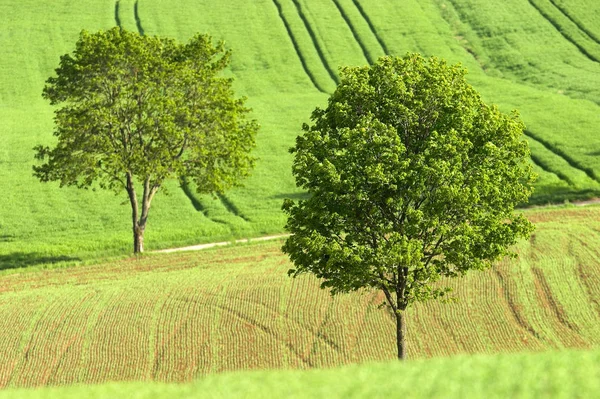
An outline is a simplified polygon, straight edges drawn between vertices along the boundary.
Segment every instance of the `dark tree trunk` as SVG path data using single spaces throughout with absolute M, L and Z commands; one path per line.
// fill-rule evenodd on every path
M 387 286 L 383 285 L 381 286 L 392 312 L 395 316 L 396 320 L 396 332 L 397 344 L 398 360 L 405 360 L 406 356 L 406 345 L 405 338 L 406 334 L 405 317 L 404 312 L 408 305 L 401 295 L 404 293 L 404 290 L 405 282 L 396 287 L 396 299 L 395 301 Z
M 405 360 L 406 356 L 406 341 L 405 343 L 406 327 L 404 317 L 404 313 L 401 309 L 396 312 L 396 328 L 397 342 L 398 360 Z

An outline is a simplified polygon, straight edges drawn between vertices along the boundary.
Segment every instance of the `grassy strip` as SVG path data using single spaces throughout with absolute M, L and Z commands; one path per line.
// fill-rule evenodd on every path
M 544 89 L 552 89 L 574 98 L 583 98 L 599 103 L 600 92 L 594 81 L 600 85 L 600 66 L 597 61 L 600 56 L 598 45 L 588 38 L 556 8 L 545 0 L 531 0 L 524 2 L 509 0 L 501 4 L 493 4 L 483 0 L 453 0 L 441 6 L 444 13 L 458 31 L 456 36 L 466 39 L 471 52 L 476 55 L 485 67 L 488 75 L 505 78 L 524 84 Z
M 600 392 L 600 351 L 596 350 L 591 352 L 575 351 L 536 353 L 524 353 L 508 355 L 463 356 L 404 363 L 382 363 L 323 370 L 234 373 L 211 376 L 186 385 L 170 385 L 151 383 L 130 383 L 66 387 L 37 390 L 14 390 L 0 391 L 0 398 L 85 398 L 95 399 L 121 397 L 152 398 L 262 398 L 266 397 L 309 398 L 405 397 L 418 398 L 475 398 L 488 397 L 497 398 L 508 397 L 531 398 L 548 397 L 581 398 L 598 396 Z
M 372 34 L 373 34 L 382 50 L 383 50 L 384 55 L 389 55 L 389 52 L 385 43 L 381 36 L 378 33 L 370 19 L 367 13 L 366 13 L 358 0 L 352 0 L 352 1 L 356 8 L 359 12 L 361 16 L 367 24 Z
M 556 0 L 549 0 L 552 5 L 554 6 L 568 19 L 581 31 L 586 35 L 592 40 L 598 44 L 600 44 L 600 40 L 596 34 L 586 27 L 572 15 L 566 7 L 562 5 Z
M 564 152 L 560 151 L 557 154 L 555 147 L 550 147 L 548 143 L 543 140 L 542 141 L 536 140 L 537 136 L 526 130 L 525 134 L 528 139 L 529 145 L 532 152 L 531 158 L 535 164 L 542 168 L 546 172 L 555 174 L 559 178 L 569 185 L 574 191 L 594 187 L 600 190 L 600 184 L 594 178 L 590 176 L 590 171 L 586 171 L 579 168 L 579 164 L 575 162 L 569 157 L 564 158 Z
M 333 0 L 333 2 L 340 13 L 346 24 L 351 31 L 353 37 L 359 45 L 363 53 L 363 55 L 370 65 L 375 62 L 375 58 L 373 57 L 361 38 L 356 28 L 353 24 L 348 15 L 338 0 Z
M 600 4 L 597 2 L 586 0 L 551 0 L 556 7 L 558 8 L 578 25 L 580 29 L 584 31 L 597 42 L 600 42 Z
M 525 134 L 526 136 L 531 138 L 541 144 L 547 149 L 557 155 L 563 159 L 573 168 L 583 172 L 591 179 L 595 181 L 600 183 L 600 179 L 594 170 L 588 167 L 582 165 L 558 146 L 551 143 L 545 140 L 538 135 L 530 131 L 526 131 Z

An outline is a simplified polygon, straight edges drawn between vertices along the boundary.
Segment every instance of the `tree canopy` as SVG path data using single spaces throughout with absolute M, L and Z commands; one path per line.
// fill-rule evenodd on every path
M 517 204 L 526 202 L 531 192 L 533 177 L 528 159 L 529 149 L 522 135 L 524 126 L 517 113 L 503 114 L 494 106 L 487 106 L 465 78 L 466 70 L 434 57 L 427 60 L 417 54 L 408 54 L 404 57 L 381 57 L 373 66 L 341 68 L 341 81 L 324 109 L 317 108 L 312 114 L 312 125 L 305 124 L 291 151 L 294 155 L 293 170 L 297 185 L 308 191 L 308 199 L 298 201 L 286 200 L 283 207 L 288 216 L 287 229 L 292 233 L 282 248 L 293 261 L 292 276 L 310 272 L 322 279 L 322 287 L 330 289 L 333 294 L 367 288 L 384 291 L 387 305 L 396 317 L 398 357 L 405 358 L 405 311 L 413 302 L 444 297 L 449 290 L 440 283 L 440 278 L 461 276 L 470 270 L 483 270 L 506 255 L 514 255 L 509 248 L 521 237 L 528 237 L 533 228 L 530 222 L 513 210 Z
M 250 110 L 244 106 L 245 98 L 234 98 L 231 79 L 220 76 L 220 72 L 229 64 L 230 54 L 221 43 L 214 45 L 209 35 L 196 35 L 183 45 L 170 38 L 145 36 L 118 28 L 92 33 L 82 31 L 73 53 L 62 56 L 55 76 L 47 80 L 42 96 L 59 107 L 55 112 L 55 135 L 58 140 L 55 147 L 35 146 L 36 158 L 46 162 L 33 167 L 35 176 L 42 181 L 59 181 L 61 186 L 73 185 L 85 189 L 96 183 L 101 187 L 120 193 L 126 191 L 132 208 L 134 252 L 143 252 L 143 235 L 152 199 L 168 178 L 185 178 L 194 182 L 201 193 L 219 192 L 239 183 L 240 179 L 248 175 L 255 161 L 250 152 L 254 146 L 258 124 L 248 117 Z M 136 190 L 141 190 L 142 196 L 138 202 Z

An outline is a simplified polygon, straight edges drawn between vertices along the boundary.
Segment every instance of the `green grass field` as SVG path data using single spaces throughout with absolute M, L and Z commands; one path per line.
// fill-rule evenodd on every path
M 152 206 L 145 246 L 151 249 L 282 232 L 285 218 L 279 209 L 284 197 L 301 198 L 290 173 L 291 157 L 287 152 L 313 108 L 324 103 L 338 81 L 337 68 L 341 65 L 363 65 L 385 54 L 402 55 L 411 50 L 442 57 L 468 67 L 470 80 L 488 102 L 496 103 L 504 110 L 519 109 L 526 124 L 535 169 L 540 175 L 531 203 L 540 204 L 593 197 L 600 193 L 600 136 L 596 133 L 600 122 L 600 52 L 597 4 L 593 1 L 530 0 L 485 1 L 481 0 L 378 1 L 356 0 L 270 0 L 213 2 L 182 0 L 175 4 L 154 0 L 88 1 L 74 2 L 61 0 L 46 4 L 31 0 L 0 0 L 0 39 L 5 53 L 0 61 L 0 199 L 0 268 L 23 267 L 66 261 L 92 261 L 100 257 L 126 254 L 131 251 L 129 210 L 124 197 L 101 191 L 81 191 L 73 188 L 59 189 L 57 184 L 41 184 L 32 177 L 33 145 L 52 142 L 52 108 L 41 99 L 42 86 L 58 64 L 59 56 L 71 50 L 81 29 L 93 31 L 119 25 L 127 29 L 185 40 L 197 32 L 208 32 L 234 51 L 229 75 L 234 77 L 237 93 L 250 97 L 248 101 L 261 125 L 256 154 L 261 160 L 243 188 L 232 190 L 215 198 L 195 195 L 192 189 L 183 191 L 175 181 L 168 184 L 170 197 L 160 192 Z
M 390 361 L 395 357 L 394 319 L 378 306 L 384 297 L 369 291 L 331 298 L 312 276 L 288 279 L 289 260 L 280 251 L 281 241 L 184 253 L 127 258 L 132 251 L 130 213 L 125 197 L 98 190 L 59 189 L 58 184 L 43 184 L 32 178 L 33 145 L 52 143 L 53 109 L 41 99 L 42 88 L 63 54 L 71 51 L 81 29 L 92 31 L 118 26 L 149 35 L 166 35 L 184 41 L 197 32 L 208 33 L 234 51 L 227 75 L 235 78 L 235 92 L 246 97 L 262 127 L 257 138 L 257 168 L 244 186 L 214 197 L 196 195 L 193 187 L 183 188 L 173 181 L 154 200 L 145 240 L 147 250 L 283 232 L 285 220 L 280 208 L 284 198 L 303 198 L 292 177 L 289 149 L 315 106 L 324 106 L 339 79 L 338 66 L 368 64 L 383 55 L 401 55 L 414 51 L 462 63 L 469 71 L 468 79 L 485 99 L 506 111 L 518 108 L 527 127 L 525 134 L 532 151 L 532 164 L 539 177 L 531 203 L 540 205 L 600 196 L 600 3 L 590 0 L 324 0 L 182 1 L 136 0 L 66 1 L 0 0 L 0 162 L 0 389 L 0 397 L 110 397 L 136 394 L 140 397 L 253 396 L 375 396 L 403 394 L 425 397 L 589 397 L 599 393 L 600 295 L 600 208 L 549 208 L 524 211 L 538 227 L 531 240 L 518 244 L 519 260 L 502 262 L 495 269 L 448 282 L 460 301 L 450 304 L 428 303 L 415 306 L 408 314 L 408 356 L 412 364 L 353 364 Z M 111 385 L 24 390 L 18 388 L 107 382 Z M 568 349 L 588 350 L 534 354 L 513 353 Z M 163 385 L 158 382 L 187 382 L 202 378 L 188 385 Z M 237 373 L 264 369 L 284 369 L 276 372 Z
M 1 399 L 71 398 L 110 399 L 117 397 L 134 397 L 139 399 L 162 398 L 263 398 L 267 397 L 304 398 L 354 398 L 377 397 L 444 398 L 542 398 L 584 398 L 597 397 L 600 393 L 600 350 L 586 352 L 582 351 L 571 351 L 525 354 L 461 356 L 412 362 L 408 364 L 394 363 L 375 363 L 324 370 L 240 372 L 209 376 L 190 384 L 126 383 L 113 383 L 104 385 L 46 388 L 37 390 L 11 389 L 0 392 Z
M 0 284 L 0 388 L 102 383 L 112 381 L 147 380 L 165 382 L 185 382 L 210 374 L 237 370 L 327 368 L 356 363 L 393 360 L 395 356 L 395 320 L 386 310 L 377 308 L 384 299 L 381 293 L 365 292 L 331 297 L 311 275 L 293 280 L 285 275 L 291 265 L 280 249 L 281 241 L 183 253 L 155 254 L 94 265 L 1 273 Z M 464 278 L 448 281 L 459 301 L 447 304 L 432 302 L 417 305 L 408 312 L 408 356 L 410 360 L 465 354 L 487 354 L 572 348 L 591 349 L 600 346 L 600 207 L 527 210 L 527 216 L 538 225 L 534 237 L 518 246 L 519 260 L 503 262 L 492 270 L 468 274 Z

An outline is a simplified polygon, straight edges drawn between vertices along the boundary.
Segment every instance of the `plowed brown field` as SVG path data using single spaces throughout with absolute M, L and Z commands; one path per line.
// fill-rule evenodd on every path
M 280 251 L 280 241 L 195 252 L 155 255 L 105 264 L 0 275 L 0 387 L 53 385 L 128 380 L 186 381 L 208 373 L 242 369 L 327 367 L 364 361 L 393 359 L 395 355 L 394 323 L 387 311 L 377 307 L 384 298 L 377 292 L 363 292 L 333 297 L 319 288 L 319 280 L 309 276 L 292 280 L 285 275 L 291 263 Z M 600 345 L 600 207 L 526 211 L 538 228 L 529 242 L 520 243 L 518 260 L 506 260 L 490 271 L 475 273 L 445 283 L 453 287 L 459 302 L 446 304 L 432 302 L 415 306 L 408 315 L 408 351 L 410 359 L 466 353 L 510 352 L 556 348 L 589 348 Z

